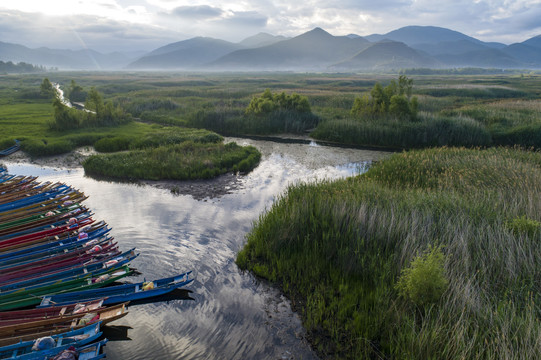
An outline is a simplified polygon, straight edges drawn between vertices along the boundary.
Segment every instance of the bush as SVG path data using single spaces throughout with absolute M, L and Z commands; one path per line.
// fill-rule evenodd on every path
M 279 94 L 272 94 L 268 88 L 260 97 L 253 97 L 245 112 L 251 115 L 267 115 L 278 110 L 295 112 L 296 113 L 310 113 L 311 109 L 307 97 L 299 95 L 295 93 L 288 95 L 283 92 Z
M 383 88 L 380 83 L 376 83 L 370 93 L 370 96 L 366 95 L 356 98 L 351 109 L 351 115 L 355 117 L 370 117 L 390 114 L 402 119 L 415 119 L 417 114 L 418 102 L 416 97 L 411 97 L 412 85 L 412 80 L 403 75 L 398 78 L 398 83 L 394 80 L 387 86 Z
M 30 139 L 22 142 L 21 146 L 22 150 L 29 154 L 30 156 L 35 157 L 49 156 L 62 154 L 67 153 L 73 150 L 74 146 L 71 141 L 62 139 L 49 142 L 45 140 L 36 140 Z
M 525 216 L 521 216 L 506 222 L 506 227 L 512 232 L 518 235 L 521 234 L 526 234 L 531 237 L 538 233 L 541 226 L 541 223 L 535 220 L 526 218 Z
M 398 290 L 400 295 L 410 300 L 418 306 L 425 306 L 436 302 L 440 299 L 448 284 L 448 281 L 444 273 L 444 269 L 445 257 L 440 247 L 435 247 L 429 246 L 428 250 L 413 260 L 410 267 L 403 269 L 399 279 L 396 285 L 396 289 Z
M 128 150 L 130 145 L 130 140 L 127 138 L 119 136 L 111 137 L 103 138 L 97 141 L 94 145 L 95 150 L 99 152 L 115 152 L 119 151 Z

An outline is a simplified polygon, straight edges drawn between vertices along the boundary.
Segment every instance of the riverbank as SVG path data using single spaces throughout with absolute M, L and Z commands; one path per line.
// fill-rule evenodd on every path
M 541 163 L 538 153 L 500 148 L 477 150 L 441 148 L 400 153 L 375 164 L 365 174 L 349 179 L 291 186 L 258 221 L 248 236 L 247 244 L 237 257 L 238 266 L 279 285 L 297 307 L 314 346 L 322 357 L 334 359 L 382 358 L 496 358 L 504 354 L 520 354 L 526 358 L 538 358 L 541 354 L 537 340 L 541 334 L 541 327 L 537 321 L 536 275 L 541 271 L 539 244 L 541 240 Z M 443 271 L 446 287 L 436 298 L 414 296 L 415 288 L 429 289 L 437 272 L 418 270 L 404 292 L 397 287 L 400 277 L 411 269 L 434 247 L 443 250 Z
M 239 143 L 245 141 L 262 152 L 261 164 L 251 172 L 237 178 L 240 188 L 226 195 L 205 201 L 159 189 L 154 186 L 140 186 L 128 183 L 101 181 L 85 176 L 81 168 L 75 168 L 69 171 L 10 163 L 13 173 L 25 175 L 39 175 L 42 181 L 65 182 L 89 195 L 87 204 L 98 217 L 106 219 L 113 229 L 111 234 L 123 249 L 135 247 L 143 254 L 132 264 L 148 278 L 163 278 L 172 272 L 193 269 L 197 272 L 190 296 L 193 300 L 175 299 L 137 306 L 118 327 L 133 341 L 110 341 L 106 349 L 107 359 L 171 359 L 208 357 L 218 359 L 293 359 L 314 360 L 319 359 L 308 344 L 306 333 L 297 314 L 291 310 L 290 302 L 274 287 L 256 279 L 252 274 L 240 270 L 233 260 L 244 244 L 246 234 L 258 218 L 290 184 L 340 178 L 353 175 L 365 164 L 387 157 L 387 153 L 300 144 L 285 144 L 254 140 L 234 139 Z

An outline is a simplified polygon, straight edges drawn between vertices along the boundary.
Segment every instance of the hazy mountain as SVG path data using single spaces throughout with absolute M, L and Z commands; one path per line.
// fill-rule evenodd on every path
M 437 43 L 429 43 L 419 44 L 415 45 L 415 49 L 420 50 L 426 53 L 431 55 L 446 54 L 452 54 L 456 55 L 468 52 L 486 50 L 490 48 L 478 42 L 473 42 L 469 40 L 465 39 L 453 41 L 445 41 Z
M 417 45 L 425 46 L 425 44 L 436 44 L 444 42 L 455 42 L 463 40 L 484 45 L 490 48 L 495 48 L 500 49 L 506 46 L 500 43 L 492 43 L 484 42 L 456 31 L 445 28 L 430 26 L 406 26 L 382 35 L 378 34 L 369 35 L 365 37 L 367 40 L 374 42 L 380 41 L 386 39 L 402 42 L 413 48 L 417 48 Z
M 198 37 L 170 44 L 159 48 L 151 52 L 128 65 L 127 68 L 134 69 L 187 69 L 198 68 L 205 64 L 242 47 L 242 45 L 222 40 L 206 37 Z
M 522 42 L 523 45 L 531 46 L 535 48 L 541 49 L 541 35 L 539 35 Z
M 437 67 L 442 65 L 438 61 L 431 57 L 420 53 L 414 49 L 401 42 L 385 40 L 371 45 L 348 60 L 340 62 L 332 66 L 332 69 L 365 69 L 370 70 L 391 69 L 429 67 Z
M 288 38 L 281 36 L 276 36 L 266 33 L 262 32 L 258 34 L 247 38 L 238 43 L 246 48 L 255 48 L 270 45 L 276 43 L 280 41 L 287 40 Z
M 26 63 L 68 70 L 114 70 L 118 69 L 161 70 L 181 69 L 186 70 L 232 70 L 247 71 L 258 70 L 327 71 L 334 68 L 343 71 L 359 69 L 393 69 L 417 67 L 473 67 L 526 68 L 541 69 L 541 34 L 523 42 L 507 46 L 500 43 L 484 42 L 454 30 L 431 26 L 408 26 L 383 34 L 375 34 L 365 37 L 352 33 L 345 36 L 333 36 L 321 28 L 317 28 L 292 38 L 261 33 L 249 37 L 237 43 L 206 37 L 197 37 L 161 46 L 150 52 L 117 53 L 103 54 L 90 49 L 80 50 L 40 48 L 32 49 L 21 45 L 0 42 L 0 60 Z
M 423 52 L 436 58 L 443 66 L 452 67 L 458 66 L 515 68 L 528 66 L 535 67 L 541 67 L 541 51 L 535 52 L 533 44 L 537 44 L 541 47 L 541 39 L 532 38 L 521 44 L 523 46 L 507 46 L 501 43 L 489 42 L 484 42 L 456 31 L 444 28 L 431 26 L 407 26 L 382 35 L 375 34 L 365 37 L 372 41 L 380 39 L 389 39 L 403 42 L 412 48 Z
M 133 59 L 124 54 L 118 53 L 103 54 L 90 49 L 77 51 L 66 49 L 50 49 L 44 47 L 33 49 L 20 45 L 0 42 L 0 61 L 24 62 L 49 67 L 57 67 L 61 69 L 80 70 L 84 69 L 89 70 L 118 69 L 124 66 Z
M 517 68 L 523 65 L 513 57 L 505 53 L 504 51 L 496 49 L 487 49 L 485 50 L 475 51 L 454 55 L 447 54 L 434 56 L 448 66 L 457 67 L 461 67 L 465 66 L 470 67 L 495 68 Z
M 361 37 L 353 39 L 345 36 L 334 36 L 318 27 L 312 30 L 293 38 L 259 48 L 238 50 L 224 56 L 209 65 L 214 69 L 271 70 L 307 70 L 324 69 L 331 64 L 350 57 L 369 45 L 368 41 Z
M 523 41 L 523 43 L 519 43 L 510 45 L 503 49 L 502 50 L 504 53 L 512 57 L 527 66 L 540 67 L 541 63 L 541 48 L 537 48 L 533 46 L 525 45 Z

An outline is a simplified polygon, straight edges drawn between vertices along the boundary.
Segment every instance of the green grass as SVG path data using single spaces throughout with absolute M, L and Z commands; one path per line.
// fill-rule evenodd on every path
M 163 146 L 105 155 L 94 155 L 86 159 L 83 164 L 86 174 L 93 176 L 103 177 L 126 180 L 144 179 L 153 180 L 167 179 L 186 180 L 211 178 L 229 172 L 247 172 L 253 169 L 259 163 L 260 157 L 258 150 L 250 146 L 242 147 L 234 143 L 196 143 L 189 140 L 176 145 Z
M 348 359 L 370 358 L 445 359 L 538 358 L 541 354 L 541 346 L 537 340 L 541 334 L 537 310 L 540 305 L 538 275 L 541 269 L 540 231 L 516 231 L 509 229 L 513 219 L 527 217 L 529 229 L 541 219 L 541 162 L 539 154 L 515 149 L 472 150 L 455 148 L 435 149 L 400 153 L 374 165 L 366 174 L 343 180 L 291 186 L 257 222 L 247 238 L 247 244 L 237 257 L 238 266 L 281 285 L 299 311 L 314 346 L 325 358 Z M 441 246 L 445 257 L 444 274 L 449 286 L 435 304 L 419 306 L 398 293 L 396 286 L 402 270 L 408 268 L 416 257 L 426 252 L 429 246 Z
M 81 146 L 94 146 L 97 151 L 106 152 L 131 151 L 125 153 L 108 156 L 95 155 L 85 163 L 85 169 L 91 174 L 123 179 L 193 179 L 214 177 L 227 172 L 249 171 L 259 163 L 260 153 L 252 147 L 243 148 L 236 145 L 223 144 L 223 138 L 216 133 L 203 129 L 183 128 L 138 122 L 129 122 L 118 126 L 92 127 L 64 130 L 57 130 L 50 126 L 53 120 L 53 107 L 50 101 L 37 98 L 29 99 L 27 94 L 42 83 L 37 78 L 29 76 L 9 77 L 0 86 L 0 129 L 0 145 L 4 148 L 13 144 L 15 139 L 21 140 L 21 149 L 33 157 L 49 156 L 68 153 Z M 152 106 L 161 106 L 165 103 L 159 101 L 144 108 L 153 110 Z M 128 86 L 129 89 L 141 89 L 147 86 Z M 108 168 L 104 169 L 102 164 L 107 164 Z M 107 90 L 111 91 L 111 87 L 105 86 Z M 121 81 L 118 87 L 124 86 Z M 138 167 L 144 163 L 143 168 Z
M 391 117 L 382 117 L 362 119 L 340 119 L 323 121 L 310 135 L 316 139 L 345 144 L 383 147 L 388 148 L 419 148 L 439 146 L 487 146 L 492 144 L 491 134 L 478 122 L 468 118 L 459 116 L 453 117 L 445 117 L 441 116 L 435 117 L 425 114 L 418 115 L 418 121 L 405 121 Z
M 386 87 L 397 74 L 251 74 L 97 73 L 59 73 L 45 74 L 53 81 L 68 87 L 72 78 L 86 90 L 93 86 L 104 95 L 104 100 L 121 106 L 135 117 L 145 122 L 211 130 L 223 135 L 239 135 L 289 133 L 303 133 L 320 123 L 314 137 L 348 144 L 371 145 L 378 143 L 382 146 L 398 148 L 409 147 L 429 147 L 443 144 L 468 146 L 472 140 L 476 146 L 501 145 L 541 146 L 539 98 L 541 94 L 541 77 L 537 74 L 504 73 L 470 74 L 467 70 L 448 74 L 410 75 L 413 80 L 413 95 L 419 98 L 420 124 L 394 124 L 391 118 L 372 122 L 366 130 L 344 125 L 351 117 L 350 112 L 355 98 L 369 92 L 377 81 Z M 267 87 L 274 93 L 297 93 L 308 98 L 314 116 L 307 119 L 280 114 L 264 120 L 245 115 L 245 110 L 254 96 L 259 96 Z M 12 104 L 18 106 L 40 102 L 43 107 L 47 103 L 34 98 L 44 75 L 21 76 L 6 76 L 6 81 L 0 85 L 0 104 Z M 456 138 L 463 131 L 470 131 L 465 122 L 477 122 L 474 133 L 488 132 L 491 138 L 487 145 L 485 134 L 465 141 Z M 350 133 L 367 133 L 352 140 Z M 438 121 L 444 123 L 443 131 L 436 129 Z M 426 135 L 415 137 L 418 130 Z M 395 136 L 404 132 L 403 136 Z

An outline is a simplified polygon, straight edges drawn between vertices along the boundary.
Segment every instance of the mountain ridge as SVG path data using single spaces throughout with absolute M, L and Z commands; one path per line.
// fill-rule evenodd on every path
M 441 27 L 412 25 L 393 30 L 387 33 L 362 36 L 353 33 L 343 36 L 335 36 L 319 27 L 290 38 L 263 33 L 256 34 L 236 43 L 214 38 L 200 36 L 163 45 L 151 51 L 128 54 L 118 53 L 103 54 L 91 49 L 78 50 L 41 48 L 31 49 L 22 45 L 0 42 L 0 60 L 26 63 L 69 70 L 187 70 L 216 71 L 220 70 L 247 71 L 335 71 L 339 69 L 346 71 L 362 68 L 398 70 L 405 67 L 425 67 L 446 68 L 460 66 L 541 69 L 541 35 L 535 36 L 522 42 L 509 45 L 495 42 L 485 42 L 457 31 Z

